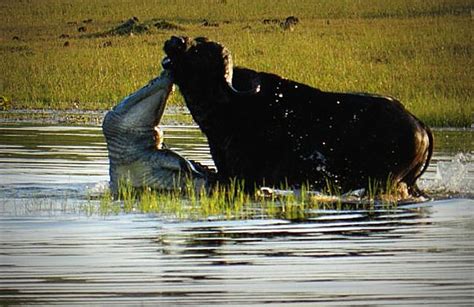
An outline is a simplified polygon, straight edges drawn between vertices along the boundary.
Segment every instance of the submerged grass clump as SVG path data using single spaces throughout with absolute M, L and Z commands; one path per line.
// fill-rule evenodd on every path
M 315 192 L 310 190 L 307 185 L 303 185 L 297 190 L 293 190 L 288 187 L 281 187 L 280 189 L 262 188 L 253 193 L 246 192 L 244 182 L 233 179 L 228 185 L 217 185 L 209 190 L 203 188 L 197 189 L 190 181 L 184 190 L 159 191 L 147 188 L 136 189 L 131 186 L 130 182 L 124 181 L 120 182 L 118 194 L 114 200 L 109 190 L 101 196 L 95 212 L 90 205 L 87 210 L 88 214 L 112 215 L 120 213 L 150 213 L 172 218 L 197 220 L 204 219 L 222 219 L 277 218 L 292 220 L 300 220 L 308 218 L 308 215 L 314 215 L 323 210 L 365 210 L 369 212 L 379 209 L 389 210 L 397 207 L 398 196 L 396 188 L 389 184 L 382 186 L 375 182 L 364 197 L 356 193 L 341 194 L 334 184 L 328 183 L 326 188 L 321 192 Z
M 325 90 L 351 92 L 370 92 L 397 97 L 411 111 L 429 124 L 437 126 L 471 126 L 474 109 L 472 101 L 473 81 L 471 0 L 434 1 L 378 0 L 355 1 L 349 0 L 327 1 L 299 0 L 277 1 L 149 1 L 97 1 L 89 0 L 68 2 L 48 0 L 44 1 L 31 1 L 26 5 L 17 1 L 4 2 L 0 11 L 0 72 L 0 96 L 8 97 L 12 108 L 107 109 L 157 75 L 161 69 L 163 43 L 172 35 L 207 36 L 224 44 L 232 51 L 236 64 L 262 71 L 272 72 Z M 293 31 L 287 31 L 264 20 L 282 20 L 292 15 L 300 21 Z M 169 104 L 183 104 L 181 95 L 172 95 Z M 112 31 L 116 35 L 95 35 Z

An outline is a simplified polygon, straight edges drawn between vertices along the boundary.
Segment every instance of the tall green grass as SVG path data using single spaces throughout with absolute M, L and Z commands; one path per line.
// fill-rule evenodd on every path
M 0 94 L 13 101 L 13 108 L 58 108 L 107 109 L 157 75 L 161 69 L 162 50 L 163 42 L 172 35 L 207 36 L 224 44 L 231 50 L 236 64 L 263 71 L 273 72 L 322 89 L 334 91 L 370 92 L 393 96 L 399 99 L 414 113 L 429 124 L 437 126 L 471 126 L 474 107 L 471 94 L 473 90 L 472 31 L 471 0 L 359 0 L 312 1 L 308 0 L 265 1 L 261 0 L 235 1 L 230 0 L 166 1 L 94 1 L 90 0 L 74 1 L 45 0 L 41 1 L 0 1 Z M 185 30 L 171 31 L 152 29 L 147 35 L 96 37 L 90 34 L 105 33 L 133 15 L 145 22 L 154 19 L 161 19 L 180 25 Z M 297 16 L 300 20 L 294 31 L 284 31 L 277 25 L 262 24 L 263 19 L 284 18 L 291 15 Z M 219 27 L 206 27 L 201 24 L 203 19 L 218 23 Z M 175 93 L 169 103 L 183 104 L 181 96 Z M 84 34 L 77 31 L 82 25 L 88 28 Z M 70 38 L 59 38 L 66 33 Z
M 359 196 L 341 193 L 333 183 L 329 182 L 321 193 L 311 191 L 304 183 L 299 190 L 294 190 L 285 185 L 278 190 L 266 188 L 250 193 L 244 189 L 244 182 L 236 180 L 231 181 L 229 185 L 217 185 L 210 189 L 197 189 L 190 180 L 184 190 L 176 189 L 168 191 L 159 191 L 147 188 L 134 189 L 129 181 L 123 180 L 119 184 L 118 194 L 114 198 L 108 189 L 101 195 L 95 205 L 91 201 L 83 207 L 86 214 L 114 215 L 121 213 L 135 213 L 158 214 L 175 219 L 228 219 L 269 218 L 279 218 L 291 220 L 305 219 L 318 210 L 364 210 L 370 213 L 377 209 L 389 210 L 396 209 L 399 201 L 407 201 L 416 202 L 416 199 L 401 198 L 396 186 L 389 181 L 384 185 L 374 181 L 369 182 L 369 187 L 364 196 Z
M 3 20 L 9 23 L 16 23 L 21 20 L 29 22 L 33 25 L 51 25 L 52 21 L 65 22 L 90 18 L 104 23 L 128 18 L 132 15 L 145 18 L 167 18 L 182 22 L 190 22 L 206 18 L 220 21 L 227 20 L 234 22 L 246 21 L 258 21 L 263 17 L 287 17 L 289 13 L 305 19 L 324 18 L 363 18 L 408 17 L 455 15 L 468 14 L 473 2 L 464 0 L 335 0 L 331 1 L 317 0 L 201 0 L 80 0 L 73 1 L 55 0 L 24 0 L 22 1 L 1 1 Z

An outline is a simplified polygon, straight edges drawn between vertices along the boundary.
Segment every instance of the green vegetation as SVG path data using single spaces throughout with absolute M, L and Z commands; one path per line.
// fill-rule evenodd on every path
M 471 126 L 474 109 L 471 95 L 473 91 L 472 30 L 473 0 L 337 0 L 333 1 L 289 0 L 270 1 L 258 0 L 137 1 L 115 0 L 94 1 L 24 0 L 22 1 L 0 1 L 0 95 L 5 97 L 13 108 L 94 109 L 108 109 L 123 97 L 140 87 L 159 73 L 163 56 L 162 45 L 171 35 L 206 36 L 223 43 L 232 51 L 235 64 L 259 70 L 273 72 L 325 90 L 341 91 L 372 92 L 397 97 L 414 113 L 429 124 L 437 126 Z M 293 31 L 285 30 L 276 22 L 264 23 L 265 18 L 283 20 L 289 16 L 296 16 L 299 20 Z M 169 103 L 182 104 L 181 95 L 174 94 Z M 131 19 L 135 20 L 129 29 L 119 27 Z
M 83 206 L 83 211 L 88 214 L 112 215 L 122 213 L 150 213 L 180 219 L 207 219 L 211 218 L 222 219 L 277 218 L 293 220 L 305 219 L 313 212 L 320 210 L 364 210 L 372 214 L 376 209 L 391 210 L 396 209 L 399 199 L 399 195 L 395 188 L 388 183 L 385 188 L 374 182 L 370 186 L 368 193 L 364 196 L 353 194 L 341 194 L 335 186 L 328 182 L 322 193 L 312 192 L 304 185 L 297 191 L 284 187 L 278 190 L 265 188 L 258 190 L 253 194 L 245 193 L 243 182 L 233 180 L 228 186 L 217 186 L 210 190 L 198 189 L 189 182 L 184 192 L 177 189 L 170 191 L 158 191 L 146 188 L 142 189 L 134 189 L 127 180 L 120 182 L 118 194 L 115 200 L 109 190 L 101 195 L 95 205 L 91 202 Z M 414 199 L 407 199 L 403 201 L 415 202 L 420 200 Z

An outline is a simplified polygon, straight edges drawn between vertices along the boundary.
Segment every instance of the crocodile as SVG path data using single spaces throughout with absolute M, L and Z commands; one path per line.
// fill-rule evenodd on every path
M 173 89 L 173 78 L 168 70 L 163 70 L 159 76 L 152 80 L 145 86 L 123 99 L 111 110 L 106 113 L 102 125 L 103 132 L 107 145 L 109 161 L 110 188 L 113 195 L 117 195 L 121 180 L 129 182 L 134 188 L 149 188 L 159 190 L 184 190 L 191 181 L 196 189 L 211 187 L 214 171 L 194 161 L 187 159 L 178 153 L 166 147 L 163 142 L 163 134 L 158 125 L 162 118 L 167 100 Z

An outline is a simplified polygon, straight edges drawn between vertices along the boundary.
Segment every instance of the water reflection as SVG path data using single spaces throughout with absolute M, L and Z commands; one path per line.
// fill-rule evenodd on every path
M 138 215 L 109 216 L 105 218 L 60 216 L 54 219 L 37 217 L 1 219 L 2 249 L 0 287 L 0 300 L 20 303 L 67 303 L 88 301 L 100 304 L 140 302 L 150 304 L 234 304 L 239 305 L 273 303 L 376 304 L 469 304 L 473 301 L 474 225 L 473 201 L 457 200 L 439 202 L 423 207 L 400 209 L 392 213 L 382 213 L 369 217 L 363 212 L 323 212 L 312 220 L 302 223 L 279 220 L 172 222 L 154 216 Z

